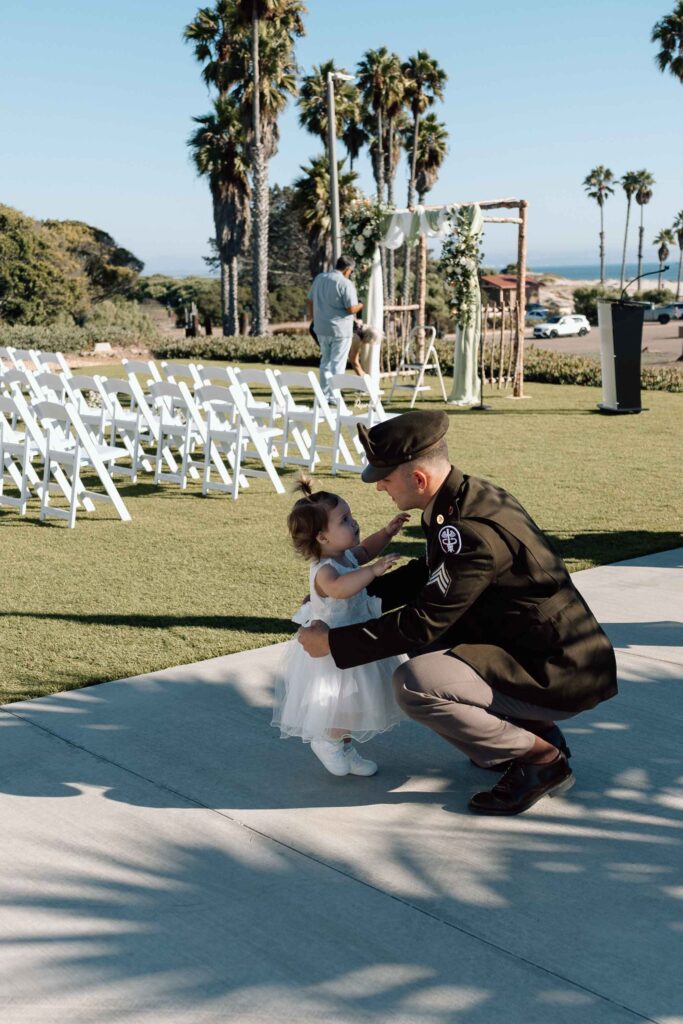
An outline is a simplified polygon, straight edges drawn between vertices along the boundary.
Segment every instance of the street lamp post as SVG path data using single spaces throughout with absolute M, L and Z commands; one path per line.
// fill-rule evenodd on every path
M 339 205 L 338 174 L 336 155 L 336 120 L 334 86 L 334 80 L 347 81 L 354 81 L 354 76 L 338 72 L 328 72 L 327 77 L 328 146 L 328 153 L 330 188 L 331 222 L 333 259 L 333 267 L 341 254 L 341 235 Z

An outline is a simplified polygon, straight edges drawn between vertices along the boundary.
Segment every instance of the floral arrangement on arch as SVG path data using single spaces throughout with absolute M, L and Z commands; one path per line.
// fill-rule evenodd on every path
M 358 294 L 366 294 L 371 274 L 374 252 L 383 236 L 382 223 L 390 209 L 369 199 L 365 198 L 353 203 L 345 210 L 343 231 L 344 237 L 344 251 L 355 260 L 356 268 L 354 277 Z
M 454 209 L 449 212 L 449 220 L 454 233 L 448 236 L 443 245 L 440 261 L 440 266 L 444 273 L 450 293 L 449 303 L 457 323 L 464 329 L 476 314 L 479 307 L 479 269 L 484 255 L 480 246 L 481 236 L 472 230 L 474 207 L 468 206 Z

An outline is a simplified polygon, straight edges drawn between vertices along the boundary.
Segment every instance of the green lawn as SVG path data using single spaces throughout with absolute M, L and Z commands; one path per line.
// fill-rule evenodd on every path
M 265 481 L 256 481 L 234 502 L 222 494 L 203 499 L 197 486 L 182 494 L 174 484 L 157 488 L 145 477 L 137 486 L 120 485 L 133 522 L 123 525 L 104 505 L 92 516 L 82 515 L 73 532 L 57 521 L 40 526 L 34 506 L 23 520 L 11 510 L 0 510 L 2 642 L 0 646 L 0 700 L 12 701 L 265 645 L 285 638 L 294 630 L 289 618 L 307 589 L 307 568 L 289 552 L 285 524 L 291 496 L 276 496 Z M 482 413 L 448 409 L 451 419 L 449 441 L 453 460 L 467 472 L 493 479 L 513 492 L 554 539 L 572 570 L 680 546 L 680 444 L 683 408 L 680 395 L 658 392 L 643 394 L 648 411 L 638 416 L 607 417 L 594 412 L 601 393 L 595 388 L 528 384 L 528 400 L 514 401 L 500 393 L 490 399 L 494 411 Z M 335 478 L 318 472 L 318 483 L 344 493 L 366 532 L 375 530 L 392 516 L 395 507 L 352 474 Z M 419 516 L 413 512 L 413 523 L 393 547 L 408 557 L 421 551 Z M 297 471 L 291 469 L 285 483 L 292 484 Z M 437 401 L 422 404 L 437 409 Z

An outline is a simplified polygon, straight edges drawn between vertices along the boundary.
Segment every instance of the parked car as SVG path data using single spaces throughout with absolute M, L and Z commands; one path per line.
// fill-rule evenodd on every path
M 527 322 L 541 322 L 546 320 L 550 314 L 550 310 L 543 307 L 537 307 L 532 309 L 528 309 L 525 314 L 525 318 Z
M 585 316 L 576 314 L 551 317 L 547 322 L 534 328 L 534 338 L 555 338 L 559 336 L 583 336 L 590 332 L 590 324 Z
M 667 324 L 670 320 L 683 318 L 683 303 L 679 302 L 676 302 L 656 307 L 654 303 L 649 303 L 646 307 L 644 313 L 644 318 L 645 322 L 658 322 L 661 324 Z

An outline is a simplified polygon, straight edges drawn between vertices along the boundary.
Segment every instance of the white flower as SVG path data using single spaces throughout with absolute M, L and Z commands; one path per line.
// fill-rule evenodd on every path
M 359 255 L 363 255 L 365 251 L 365 246 L 361 238 L 357 238 L 354 242 L 354 249 Z
M 368 224 L 364 229 L 362 233 L 364 237 L 369 238 L 371 237 L 372 233 L 372 226 Z

